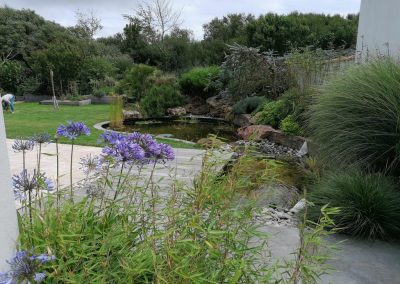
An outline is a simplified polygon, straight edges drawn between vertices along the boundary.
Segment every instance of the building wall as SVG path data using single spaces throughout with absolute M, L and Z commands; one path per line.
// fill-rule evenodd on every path
M 6 260 L 13 256 L 16 246 L 16 242 L 18 234 L 18 229 L 16 213 L 16 209 L 11 186 L 11 177 L 8 157 L 5 132 L 3 113 L 2 107 L 0 105 L 0 272 L 4 272 L 8 270 Z
M 396 57 L 400 57 L 400 0 L 362 0 L 361 4 L 357 44 L 357 58 L 365 59 L 368 57 L 373 57 L 377 55 L 390 55 Z

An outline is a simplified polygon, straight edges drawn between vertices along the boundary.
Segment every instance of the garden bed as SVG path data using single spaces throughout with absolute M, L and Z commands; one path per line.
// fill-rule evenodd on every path
M 91 94 L 90 99 L 92 104 L 111 104 L 113 100 L 114 97 L 115 99 L 115 96 L 106 96 L 100 97 L 92 95 Z
M 91 99 L 85 99 L 83 100 L 74 101 L 70 100 L 57 100 L 58 104 L 58 105 L 62 105 L 77 106 L 90 105 L 91 103 Z M 39 104 L 46 105 L 53 105 L 53 100 L 44 100 L 39 102 L 41 103 Z

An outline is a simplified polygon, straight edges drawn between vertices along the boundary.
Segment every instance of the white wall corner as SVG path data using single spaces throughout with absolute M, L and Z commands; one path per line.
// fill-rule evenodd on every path
M 15 252 L 18 235 L 18 227 L 15 202 L 14 200 L 11 183 L 11 176 L 6 141 L 6 136 L 4 120 L 2 107 L 0 105 L 0 272 L 5 272 L 9 269 L 6 260 L 11 258 Z

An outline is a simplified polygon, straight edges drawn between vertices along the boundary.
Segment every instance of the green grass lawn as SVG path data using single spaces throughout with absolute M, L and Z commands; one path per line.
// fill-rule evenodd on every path
M 60 110 L 56 111 L 51 105 L 41 105 L 37 103 L 16 103 L 14 115 L 8 112 L 4 113 L 7 137 L 10 138 L 28 138 L 36 133 L 47 132 L 53 136 L 56 132 L 57 127 L 61 124 L 65 124 L 69 120 L 84 122 L 91 129 L 91 136 L 82 136 L 76 140 L 76 144 L 94 146 L 98 146 L 97 141 L 102 131 L 92 128 L 96 123 L 109 120 L 110 106 L 108 105 L 69 106 L 60 106 Z M 167 143 L 176 148 L 199 148 L 198 146 L 176 141 L 165 139 L 157 139 L 161 142 Z M 70 143 L 67 139 L 62 138 L 60 143 Z

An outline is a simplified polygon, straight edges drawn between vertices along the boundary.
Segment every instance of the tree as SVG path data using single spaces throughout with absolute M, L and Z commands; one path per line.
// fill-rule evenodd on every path
M 82 12 L 78 10 L 76 11 L 75 12 L 75 16 L 77 20 L 77 24 L 72 28 L 71 29 L 77 37 L 87 39 L 93 39 L 94 37 L 103 27 L 101 24 L 101 20 L 96 17 L 93 11 L 92 11 L 88 14 Z
M 172 5 L 170 0 L 145 0 L 140 3 L 138 8 L 136 11 L 136 17 L 147 27 L 155 32 L 158 38 L 162 41 L 164 40 L 166 34 L 176 28 L 179 28 L 182 22 L 180 18 L 181 18 L 181 11 L 177 11 L 173 9 Z

